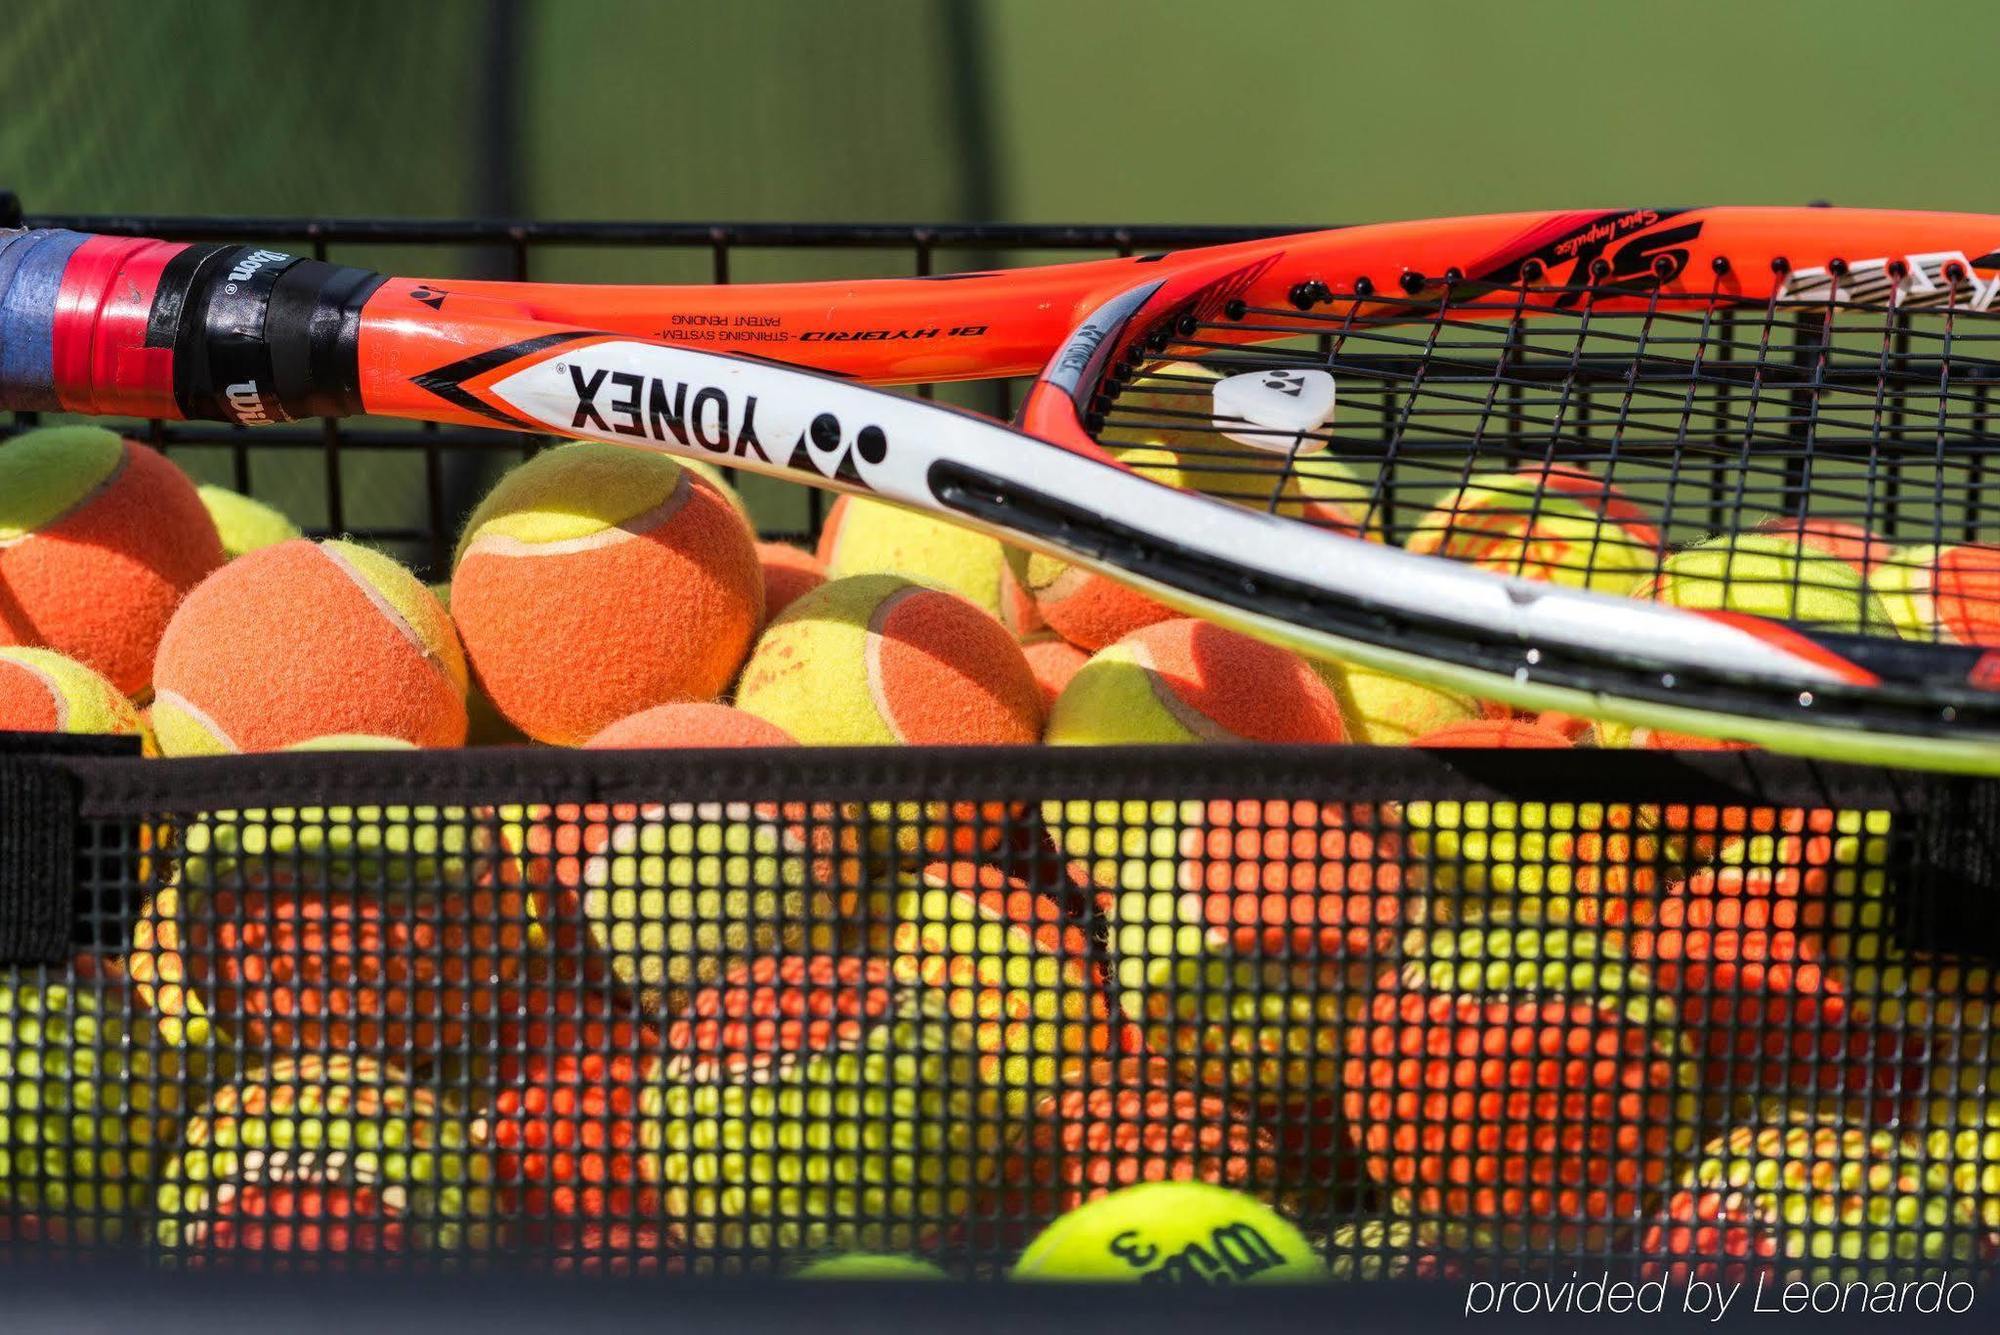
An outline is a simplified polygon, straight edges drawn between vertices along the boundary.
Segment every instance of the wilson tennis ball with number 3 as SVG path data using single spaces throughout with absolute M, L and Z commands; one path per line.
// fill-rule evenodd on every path
M 1324 1277 L 1324 1267 L 1314 1247 L 1294 1225 L 1261 1201 L 1228 1189 L 1197 1182 L 1157 1182 L 1130 1187 L 1102 1197 L 1064 1215 L 1030 1242 L 1011 1273 L 1016 1280 L 1058 1280 L 1211 1286 L 1308 1281 Z

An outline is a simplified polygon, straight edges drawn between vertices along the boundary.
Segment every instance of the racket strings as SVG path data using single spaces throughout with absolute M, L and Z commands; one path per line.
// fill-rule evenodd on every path
M 1452 283 L 1412 293 L 1326 292 L 1308 309 L 1240 305 L 1211 320 L 1176 326 L 1150 361 L 1103 387 L 1098 438 L 1138 472 L 1248 507 L 1512 574 L 1886 639 L 2000 646 L 2000 420 L 2000 319 L 1943 285 L 1914 301 L 1890 282 L 1870 302 L 1808 283 L 1766 302 L 1737 303 L 1718 279 L 1706 292 Z M 1311 374 L 1330 378 L 1329 412 L 1315 423 L 1260 419 L 1237 391 L 1247 378 L 1291 385 Z

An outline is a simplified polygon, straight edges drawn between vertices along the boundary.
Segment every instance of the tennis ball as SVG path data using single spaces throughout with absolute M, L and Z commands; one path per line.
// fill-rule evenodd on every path
M 1955 1191 L 1974 1204 L 1985 1232 L 2000 1241 L 2000 1097 L 1981 1090 L 1978 1094 L 1934 1100 L 1922 1135 L 1927 1158 L 1948 1168 Z M 1976 1079 L 1984 1084 L 1983 1065 L 1980 1074 L 1965 1070 L 1967 1084 Z M 1987 1041 L 1983 1032 L 1978 1041 L 1981 1058 Z
M 1914 640 L 2000 647 L 2000 547 L 1972 544 L 1948 547 L 1924 546 L 1900 549 L 1878 562 L 1869 582 L 1899 633 Z
M 1028 1100 L 1038 1091 L 1074 1081 L 1091 1062 L 1111 1050 L 1108 1006 L 1096 983 L 1092 943 L 1087 933 L 1068 919 L 1061 903 L 990 866 L 957 861 L 930 865 L 899 892 L 892 940 L 896 977 L 941 994 L 953 1019 L 969 1025 L 989 1080 Z
M 1648 825 L 1644 811 L 1627 804 L 1418 799 L 1403 804 L 1401 813 L 1411 888 L 1422 893 L 1429 919 L 1437 923 L 1482 921 L 1489 913 L 1503 912 L 1518 920 L 1558 925 L 1585 920 L 1598 900 L 1650 893 L 1658 886 L 1663 864 L 1671 865 L 1668 840 Z
M 840 745 L 1026 743 L 1040 736 L 1042 713 L 1038 688 L 1017 644 L 996 619 L 961 597 L 896 575 L 870 574 L 836 579 L 799 599 L 769 627 L 752 652 L 737 692 L 737 706 L 772 723 L 804 743 Z
M 178 602 L 223 562 L 221 542 L 191 480 L 158 452 L 95 426 L 41 428 L 0 443 L 0 644 L 51 648 L 99 672 L 127 696 L 142 697 L 152 681 L 155 655 Z
M 1154 443 L 1110 448 L 1110 455 L 1143 477 L 1257 510 L 1271 510 L 1352 536 L 1380 537 L 1370 489 L 1337 462 L 1320 454 L 1293 462 L 1285 474 L 1286 462 L 1267 452 L 1218 438 L 1181 452 Z M 1099 573 L 1052 556 L 1010 549 L 1008 558 L 1013 577 L 1030 596 L 1041 619 L 1066 640 L 1095 652 L 1142 628 L 1184 615 Z
M 1759 523 L 1753 531 L 1784 536 L 1807 551 L 1841 560 L 1852 566 L 1866 578 L 1870 577 L 1876 565 L 1889 556 L 1890 544 L 1859 524 L 1844 520 L 1806 516 L 1773 516 Z
M 863 574 L 895 574 L 953 592 L 1002 621 L 1006 605 L 1001 573 L 1007 566 L 1005 547 L 999 540 L 971 528 L 885 502 L 842 495 L 827 514 L 816 552 L 831 579 Z
M 161 1050 L 116 987 L 39 981 L 25 971 L 0 977 L 0 1242 L 14 1229 L 52 1241 L 96 1243 L 123 1237 L 130 1217 L 142 1207 L 162 1153 L 171 1144 L 189 1071 L 177 1052 Z
M 1382 1218 L 1343 1223 L 1332 1230 L 1326 1249 L 1330 1277 L 1336 1281 L 1422 1279 L 1445 1277 L 1450 1269 L 1438 1256 L 1432 1229 L 1421 1222 L 1397 1218 Z
M 1339 704 L 1330 687 L 1297 655 L 1203 621 L 1180 618 L 1136 630 L 1109 648 L 1099 651 L 1076 673 L 1051 709 L 1045 740 L 1058 745 L 1240 741 L 1337 743 L 1347 739 Z
M 1311 665 L 1336 695 L 1349 738 L 1355 742 L 1372 745 L 1400 745 L 1454 723 L 1482 718 L 1482 707 L 1475 697 L 1443 688 L 1434 687 L 1353 663 L 1324 659 Z
M 476 508 L 461 539 L 452 576 L 453 613 L 478 682 L 504 717 L 537 741 L 576 746 L 617 720 L 647 707 L 679 699 L 714 699 L 736 674 L 763 618 L 762 585 L 753 532 L 744 516 L 717 489 L 664 454 L 593 442 L 575 442 L 550 449 L 509 473 Z
M 469 672 L 466 702 L 468 720 L 466 745 L 476 747 L 528 744 L 530 739 L 502 715 L 475 678 Z M 437 581 L 426 585 L 449 615 L 451 607 L 451 595 L 449 581 Z
M 817 1260 L 795 1271 L 792 1278 L 804 1280 L 849 1280 L 928 1281 L 949 1279 L 948 1273 L 932 1263 L 908 1255 L 859 1252 L 849 1252 Z
M 816 555 L 785 543 L 759 541 L 755 547 L 762 573 L 764 590 L 765 624 L 774 619 L 800 597 L 825 583 L 829 577 L 825 566 Z
M 664 1192 L 669 1215 L 681 1221 L 694 1254 L 709 1268 L 730 1269 L 746 1263 L 726 1253 L 915 1249 L 961 1225 L 1019 1130 L 1022 1111 L 987 1077 L 972 1026 L 952 1017 L 946 993 L 898 978 L 890 959 L 788 955 L 756 958 L 734 967 L 720 985 L 700 991 L 666 1035 L 667 1058 L 641 1088 L 641 1171 Z
M 317 735 L 360 734 L 395 737 L 423 746 L 456 747 L 465 741 L 467 674 L 459 642 L 445 609 L 411 573 L 386 556 L 349 542 L 293 540 L 240 557 L 204 582 L 182 603 L 160 644 L 152 719 L 162 750 L 170 756 L 273 750 Z
M 178 874 L 153 893 L 133 925 L 126 971 L 169 1042 L 201 1048 L 297 1050 L 303 1047 L 432 1053 L 464 1045 L 477 1022 L 498 1011 L 501 994 L 516 985 L 526 957 L 527 911 L 504 849 L 484 820 L 462 808 L 364 806 L 219 812 L 183 831 Z
M 785 731 L 754 715 L 713 702 L 677 702 L 653 707 L 612 723 L 585 743 L 587 749 L 711 748 L 782 746 L 797 745 Z
M 996 1246 L 1021 1246 L 1025 1233 L 1110 1192 L 1145 1181 L 1197 1181 L 1235 1188 L 1276 1188 L 1286 1167 L 1275 1135 L 1223 1095 L 1181 1083 L 1172 1064 L 1158 1058 L 1119 1057 L 1094 1062 L 1081 1081 L 1040 1094 L 1031 1119 L 1002 1162 L 997 1188 L 987 1195 L 993 1209 L 971 1221 L 973 1245 L 983 1245 L 989 1234 Z
M 197 488 L 198 495 L 216 527 L 225 559 L 233 560 L 249 552 L 301 537 L 301 530 L 292 520 L 274 507 L 223 487 L 205 483 Z
M 1238 1192 L 1201 1182 L 1173 1181 L 1134 1185 L 1089 1202 L 1058 1219 L 1029 1244 L 1011 1274 L 1017 1280 L 1127 1281 L 1195 1286 L 1306 1281 L 1324 1277 L 1324 1267 L 1312 1244 L 1288 1221 L 1264 1203 Z
M 256 1253 L 287 1264 L 306 1265 L 326 1255 L 491 1248 L 501 1243 L 490 1156 L 472 1146 L 465 1125 L 441 1108 L 435 1092 L 412 1084 L 404 1073 L 367 1057 L 312 1054 L 274 1060 L 241 1083 L 223 1085 L 189 1121 L 178 1153 L 169 1160 L 156 1194 L 156 1243 L 192 1264 L 218 1252 Z
M 115 686 L 96 672 L 52 650 L 0 646 L 0 731 L 126 735 L 139 736 L 145 731 L 139 712 Z
M 1041 693 L 1045 713 L 1053 708 L 1055 700 L 1088 660 L 1090 655 L 1050 631 L 1044 630 L 1025 637 L 1021 643 L 1022 651 Z
M 1901 1023 L 1875 980 L 1896 950 L 1889 932 L 1886 878 L 1858 839 L 1816 843 L 1805 857 L 1769 858 L 1766 844 L 1728 850 L 1729 865 L 1696 869 L 1658 895 L 1607 899 L 1593 906 L 1619 948 L 1649 971 L 1664 993 L 1676 999 L 1684 1032 L 1704 1065 L 1704 1087 L 1710 1098 L 1744 1116 L 1773 1096 L 1831 1107 L 1856 1105 L 1887 1121 L 1910 1111 L 1924 1082 L 1926 1047 L 1923 1027 Z
M 1497 719 L 1481 718 L 1455 722 L 1416 737 L 1409 744 L 1419 748 L 1571 749 L 1573 743 L 1561 732 L 1524 719 Z
M 1446 1243 L 1599 1251 L 1641 1218 L 1643 1208 L 1694 1144 L 1699 1075 L 1675 1031 L 1671 1009 L 1646 993 L 1602 991 L 1604 961 L 1564 941 L 1531 933 L 1508 933 L 1508 950 L 1518 956 L 1532 940 L 1545 955 L 1565 950 L 1583 954 L 1576 967 L 1562 959 L 1527 963 L 1446 960 L 1446 989 L 1433 986 L 1434 959 L 1413 960 L 1403 986 L 1384 988 L 1370 1000 L 1364 1018 L 1348 1026 L 1342 1105 L 1372 1176 L 1400 1215 L 1447 1219 Z
M 723 497 L 750 525 L 754 533 L 755 525 L 747 504 L 735 487 L 730 484 L 723 470 L 704 460 L 673 456 L 674 462 L 684 469 L 691 471 Z
M 1105 896 L 1113 974 L 1124 1016 L 1141 1030 L 1148 1048 L 1203 1085 L 1266 1104 L 1293 1105 L 1338 1090 L 1343 1027 L 1360 1014 L 1379 975 L 1396 967 L 1404 913 L 1417 911 L 1401 894 L 1401 868 L 1374 808 L 1329 803 L 1213 802 L 1181 833 L 1173 881 L 1163 887 L 1127 889 Z
M 1202 805 L 1199 801 L 1084 799 L 1050 798 L 1042 803 L 1044 829 L 1077 882 L 1104 890 L 1170 889 L 1178 885 L 1182 832 L 1201 818 Z
M 1661 540 L 1640 509 L 1608 483 L 1583 470 L 1561 467 L 1475 475 L 1421 519 L 1405 544 L 1409 551 L 1463 561 L 1494 572 L 1615 593 L 1629 593 L 1652 575 L 1658 566 Z
M 660 1035 L 652 1026 L 634 1021 L 614 1021 L 520 1035 L 529 1040 L 502 1058 L 501 1083 L 489 1108 L 470 1122 L 471 1141 L 490 1151 L 496 1200 L 512 1222 L 511 1242 L 551 1253 L 556 1268 L 620 1273 L 658 1270 L 663 1254 L 682 1241 L 678 1223 L 667 1218 L 659 1189 L 644 1179 L 639 1167 L 639 1092 L 663 1054 Z M 585 989 L 571 989 L 568 996 L 581 1000 Z
M 1589 743 L 1606 749 L 1729 751 L 1754 749 L 1751 743 L 1723 738 L 1713 738 L 1675 732 L 1670 730 L 1609 720 L 1597 720 L 1589 725 Z
M 1668 555 L 1655 576 L 1634 590 L 1635 596 L 1689 609 L 1720 611 L 1800 622 L 1834 631 L 1888 633 L 1892 624 L 1883 602 L 1870 593 L 1859 571 L 1845 560 L 1804 547 L 1788 536 L 1766 532 L 1717 536 Z
M 1956 1190 L 1947 1164 L 1930 1160 L 1916 1139 L 1890 1130 L 1795 1112 L 1774 1120 L 1734 1127 L 1709 1143 L 1641 1236 L 1639 1250 L 1651 1269 L 1676 1280 L 1836 1283 L 1877 1279 L 1888 1263 L 1956 1263 L 1975 1266 L 1992 1258 L 1995 1238 L 1980 1220 L 1975 1203 Z

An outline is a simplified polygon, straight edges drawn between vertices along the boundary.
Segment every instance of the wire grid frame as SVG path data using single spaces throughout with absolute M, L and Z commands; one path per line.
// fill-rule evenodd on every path
M 1161 335 L 1092 407 L 1092 426 L 1132 465 L 1244 504 L 1515 574 L 1891 638 L 2000 643 L 2000 508 L 1993 496 L 1993 387 L 2000 374 L 1991 284 L 1956 258 L 1930 263 L 1788 270 L 1772 300 L 1741 304 L 1728 293 L 1728 267 L 1666 283 L 1592 273 L 1572 286 L 1549 285 L 1532 269 L 1512 283 L 1470 283 L 1457 274 L 1364 276 L 1339 291 L 1307 282 L 1279 309 L 1233 303 L 1207 323 L 1190 319 Z M 1239 375 L 1296 398 L 1326 386 L 1326 420 L 1295 434 L 1232 417 L 1219 395 Z
M 1449 799 L 1413 782 L 1383 801 L 1159 796 L 998 801 L 935 783 L 918 797 L 887 763 L 875 802 L 801 799 L 796 782 L 721 801 L 324 802 L 201 810 L 89 820 L 80 951 L 68 969 L 15 971 L 0 998 L 1 1255 L 124 1241 L 163 1265 L 283 1269 L 529 1265 L 572 1273 L 781 1274 L 852 1251 L 911 1254 L 962 1276 L 1002 1276 L 1056 1218 L 1122 1186 L 1171 1178 L 1239 1190 L 1281 1217 L 1146 1215 L 1069 1257 L 1106 1274 L 1220 1284 L 1267 1278 L 1304 1246 L 1336 1277 L 1466 1281 L 1600 1263 L 1656 1280 L 1782 1278 L 1841 1285 L 1983 1268 L 2000 1245 L 2000 1129 L 1990 1091 L 1993 967 L 1898 890 L 1911 874 L 1899 816 L 1867 807 Z

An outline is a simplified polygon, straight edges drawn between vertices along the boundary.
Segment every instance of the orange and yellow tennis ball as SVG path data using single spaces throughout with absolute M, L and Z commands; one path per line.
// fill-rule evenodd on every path
M 1339 743 L 1348 738 L 1338 700 L 1321 676 L 1298 655 L 1201 620 L 1178 618 L 1141 628 L 1093 656 L 1072 678 L 1051 709 L 1045 739 L 1058 746 L 1241 740 L 1283 743 Z
M 274 750 L 315 737 L 342 734 L 385 736 L 432 748 L 462 746 L 467 733 L 467 672 L 459 640 L 441 603 L 411 572 L 375 550 L 338 540 L 315 543 L 300 539 L 261 549 L 228 564 L 190 593 L 175 614 L 160 645 L 151 718 L 162 751 L 170 757 Z
M 1039 737 L 1042 715 L 1039 690 L 1016 641 L 993 616 L 955 594 L 898 576 L 872 573 L 834 580 L 798 600 L 766 630 L 746 664 L 737 692 L 736 706 L 772 723 L 804 743 L 824 745 L 1026 743 Z
M 961 861 L 929 865 L 898 892 L 892 940 L 896 977 L 936 992 L 955 1021 L 967 1025 L 987 1079 L 1020 1098 L 1075 1081 L 1092 1061 L 1110 1054 L 1113 1044 L 1107 1000 L 1097 985 L 1092 941 L 1056 900 L 991 866 Z
M 1877 562 L 1869 586 L 1880 599 L 1898 632 L 1910 640 L 2000 647 L 2000 546 L 1968 544 L 1956 546 L 1924 546 L 1902 549 Z
M 526 966 L 527 908 L 481 823 L 461 808 L 391 807 L 247 810 L 221 813 L 184 830 L 178 876 L 154 892 L 133 927 L 125 968 L 169 1042 L 196 1047 L 434 1052 L 462 1045 L 484 1017 L 496 1015 Z
M 1634 589 L 1635 596 L 1682 608 L 1775 618 L 1839 632 L 1889 634 L 1892 620 L 1882 601 L 1871 592 L 1860 571 L 1848 561 L 1776 532 L 1719 535 L 1672 553 L 1660 566 L 1657 574 Z
M 1405 544 L 1410 551 L 1462 561 L 1498 573 L 1616 593 L 1628 593 L 1652 575 L 1659 563 L 1661 538 L 1642 511 L 1607 482 L 1587 472 L 1567 466 L 1475 475 L 1421 519 Z
M 312 1053 L 277 1057 L 239 1082 L 222 1085 L 189 1120 L 178 1153 L 170 1157 L 156 1193 L 155 1241 L 183 1264 L 199 1264 L 226 1252 L 233 1263 L 257 1260 L 289 1267 L 322 1265 L 357 1254 L 486 1249 L 502 1244 L 490 1156 L 471 1145 L 467 1127 L 442 1106 L 438 1093 L 372 1056 Z
M 125 735 L 138 736 L 145 734 L 141 717 L 128 698 L 100 674 L 54 651 L 34 648 L 0 647 L 0 731 Z
M 1284 1164 L 1274 1135 L 1222 1095 L 1181 1081 L 1172 1064 L 1154 1057 L 1121 1057 L 1095 1062 L 1079 1083 L 1042 1093 L 1026 1128 L 1002 1164 L 989 1215 L 969 1222 L 975 1236 L 990 1231 L 996 1244 L 1020 1244 L 1020 1234 L 1118 1189 L 1148 1181 L 1196 1181 L 1250 1191 L 1279 1184 Z
M 1448 1220 L 1453 1244 L 1601 1249 L 1634 1224 L 1694 1143 L 1699 1076 L 1657 999 L 1600 989 L 1594 965 L 1576 984 L 1506 976 L 1496 980 L 1454 969 L 1449 987 L 1421 980 L 1375 993 L 1362 1019 L 1347 1026 L 1342 1105 L 1372 1175 L 1401 1215 Z
M 763 619 L 763 583 L 753 532 L 742 512 L 717 487 L 662 453 L 577 441 L 547 451 L 506 475 L 474 512 L 461 539 L 452 576 L 453 614 L 479 684 L 500 712 L 529 737 L 554 744 L 579 745 L 611 723 L 647 707 L 681 699 L 714 699 L 734 677 Z
M 1646 967 L 1662 992 L 1678 1004 L 1684 1031 L 1704 1066 L 1704 1088 L 1711 1099 L 1740 1113 L 1776 1096 L 1826 1107 L 1851 1106 L 1888 1120 L 1914 1109 L 1925 1082 L 1927 1047 L 1922 1027 L 1885 1023 L 1870 976 L 1892 952 L 1880 897 L 1863 893 L 1862 868 L 1842 866 L 1829 845 L 1816 841 L 1808 857 L 1767 858 L 1764 847 L 1737 847 L 1732 864 L 1697 869 L 1656 897 L 1605 898 L 1595 904 L 1609 937 L 1630 959 Z
M 1355 663 L 1326 660 L 1312 663 L 1314 668 L 1336 694 L 1350 740 L 1368 745 L 1400 745 L 1449 725 L 1475 720 L 1485 716 L 1480 700 L 1461 691 L 1432 686 Z
M 778 616 L 800 597 L 825 583 L 829 577 L 824 563 L 813 553 L 783 542 L 761 541 L 755 545 L 762 574 L 766 624 Z
M 614 722 L 584 743 L 587 749 L 712 748 L 784 746 L 796 745 L 795 739 L 774 724 L 742 710 L 712 702 L 689 701 L 659 705 Z
M 1045 710 L 1052 709 L 1056 699 L 1090 657 L 1088 653 L 1063 639 L 1052 631 L 1044 630 L 1025 636 L 1021 642 L 1022 652 L 1041 692 Z
M 1387 810 L 1370 806 L 1276 801 L 1216 801 L 1186 823 L 1159 879 L 1107 890 L 1103 897 L 1113 973 L 1123 1016 L 1140 1030 L 1149 1051 L 1172 1062 L 1191 1081 L 1261 1105 L 1295 1107 L 1338 1091 L 1342 1026 L 1357 1017 L 1377 979 L 1395 967 L 1405 918 L 1417 915 L 1419 901 L 1404 894 L 1397 832 Z
M 947 993 L 913 982 L 883 956 L 782 955 L 746 960 L 697 995 L 667 1033 L 666 1058 L 641 1087 L 641 1172 L 661 1189 L 670 1216 L 683 1221 L 698 1266 L 735 1269 L 745 1265 L 726 1251 L 906 1250 L 961 1229 L 1028 1113 L 991 1081 L 972 1026 L 953 1015 Z
M 299 526 L 275 507 L 227 488 L 204 484 L 197 489 L 200 498 L 215 524 L 225 558 L 233 560 L 249 552 L 302 536 Z
M 1482 718 L 1452 723 L 1414 738 L 1409 745 L 1420 748 L 1570 749 L 1573 745 L 1571 739 L 1561 731 L 1525 719 L 1486 719 Z
M 46 647 L 75 659 L 108 679 L 125 695 L 143 698 L 152 680 L 156 651 L 182 597 L 224 562 L 222 543 L 193 483 L 158 452 L 96 426 L 68 426 L 37 429 L 0 444 L 0 645 Z
M 1890 544 L 1863 526 L 1852 521 L 1810 516 L 1773 516 L 1756 525 L 1755 532 L 1783 536 L 1810 552 L 1835 558 L 1849 563 L 1866 578 L 1872 575 L 1875 566 L 1890 555 Z
M 1005 576 L 1008 567 L 1005 545 L 978 530 L 888 503 L 854 496 L 842 496 L 828 512 L 816 550 L 830 580 L 861 574 L 895 574 L 959 594 L 1018 632 L 1031 628 L 1023 626 L 1018 585 Z

